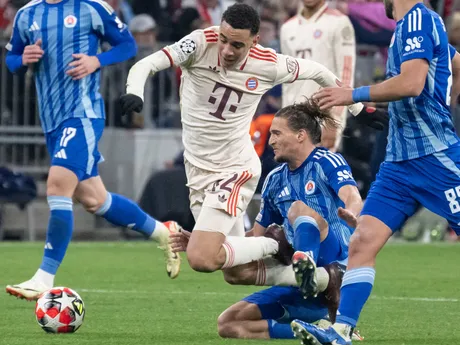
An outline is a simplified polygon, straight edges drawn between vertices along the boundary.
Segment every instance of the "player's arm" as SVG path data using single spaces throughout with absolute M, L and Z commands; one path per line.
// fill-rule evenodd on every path
M 22 11 L 19 11 L 16 15 L 14 22 L 12 35 L 10 40 L 6 47 L 8 51 L 6 58 L 6 63 L 9 70 L 13 73 L 19 72 L 24 69 L 25 71 L 27 65 L 33 63 L 37 62 L 40 60 L 44 53 L 41 47 L 41 39 L 33 43 L 29 41 L 22 28 L 24 27 L 25 23 L 22 15 Z
M 344 202 L 345 208 L 339 208 L 338 212 L 339 216 L 347 222 L 351 227 L 355 228 L 357 219 L 363 207 L 363 202 L 360 195 L 357 187 L 353 185 L 349 184 L 341 187 L 338 193 L 339 198 Z
M 388 102 L 400 100 L 409 97 L 418 97 L 422 92 L 426 82 L 430 63 L 432 59 L 436 44 L 433 32 L 433 21 L 431 16 L 421 16 L 421 20 L 416 22 L 409 20 L 403 22 L 402 27 L 402 37 L 400 41 L 404 44 L 402 51 L 398 56 L 401 62 L 400 70 L 400 74 L 376 85 L 360 87 L 356 89 L 347 88 L 343 88 L 339 90 L 329 89 L 320 90 L 315 97 L 319 99 L 320 106 L 324 109 L 339 105 L 351 104 L 355 102 L 369 101 L 376 102 Z
M 297 80 L 313 80 L 323 87 L 331 87 L 338 88 L 338 86 L 342 86 L 342 84 L 335 74 L 333 73 L 323 65 L 314 61 L 286 56 L 278 53 L 278 65 L 277 76 L 275 80 L 275 84 L 286 83 L 293 82 Z M 376 129 L 381 130 L 388 125 L 388 117 L 386 113 L 384 113 L 377 109 L 369 107 L 365 107 L 362 103 L 353 104 L 352 101 L 347 108 L 354 117 L 360 122 Z
M 127 93 L 120 98 L 123 114 L 127 114 L 133 111 L 139 112 L 143 109 L 144 90 L 146 81 L 149 76 L 173 66 L 178 66 L 185 67 L 190 66 L 199 53 L 204 40 L 205 40 L 203 31 L 197 30 L 186 36 L 178 42 L 166 47 L 159 51 L 137 62 L 129 71 L 127 82 Z
M 86 4 L 92 6 L 97 14 L 92 16 L 92 28 L 101 40 L 107 41 L 112 47 L 110 50 L 93 56 L 89 56 L 85 54 L 79 53 L 72 54 L 74 61 L 69 64 L 70 69 L 65 73 L 70 76 L 74 80 L 79 80 L 93 73 L 98 69 L 102 67 L 122 62 L 127 60 L 135 56 L 137 52 L 137 46 L 134 39 L 128 30 L 127 26 L 117 17 L 113 9 L 105 2 L 101 0 L 99 1 L 91 1 Z
M 340 217 L 346 221 L 350 226 L 355 227 L 357 218 L 361 211 L 363 205 L 362 200 L 357 187 L 357 184 L 352 175 L 351 169 L 346 161 L 340 154 L 328 152 L 324 154 L 320 161 L 320 164 L 325 176 L 326 181 L 344 203 L 345 208 L 339 208 L 338 212 Z
M 116 15 L 113 9 L 103 1 L 98 2 L 91 2 L 94 7 L 97 11 L 103 23 L 98 22 L 93 24 L 102 39 L 108 42 L 112 47 L 111 49 L 105 52 L 98 54 L 97 57 L 102 67 L 122 62 L 127 60 L 135 56 L 137 52 L 137 46 L 133 37 L 126 26 Z

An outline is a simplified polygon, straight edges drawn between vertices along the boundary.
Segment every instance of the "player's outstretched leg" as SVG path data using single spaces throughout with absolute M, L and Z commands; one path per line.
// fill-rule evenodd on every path
M 327 237 L 328 229 L 327 222 L 316 212 L 301 201 L 296 201 L 291 206 L 288 212 L 288 218 L 294 229 L 294 248 L 296 251 L 292 258 L 292 263 L 298 284 L 301 291 L 305 298 L 312 296 L 317 296 L 318 292 L 318 288 L 316 270 L 316 261 L 318 258 L 321 240 Z
M 9 285 L 5 288 L 8 293 L 22 299 L 31 300 L 36 300 L 41 293 L 53 287 L 55 275 L 64 257 L 72 236 L 73 228 L 73 224 L 72 195 L 78 183 L 78 179 L 76 175 L 68 169 L 58 166 L 53 166 L 50 170 L 47 185 L 47 198 L 50 209 L 50 217 L 47 230 L 46 241 L 42 263 L 32 279 L 16 285 Z
M 172 251 L 171 245 L 168 242 L 170 233 L 179 232 L 181 228 L 177 223 L 172 221 L 163 223 L 156 220 L 143 211 L 135 202 L 121 195 L 107 192 L 103 183 L 100 177 L 96 176 L 81 182 L 78 187 L 75 193 L 76 198 L 81 202 L 87 211 L 102 217 L 114 225 L 126 227 L 143 234 L 147 237 L 159 243 L 161 249 L 164 250 L 166 269 L 168 276 L 173 279 L 178 276 L 180 269 L 180 256 Z

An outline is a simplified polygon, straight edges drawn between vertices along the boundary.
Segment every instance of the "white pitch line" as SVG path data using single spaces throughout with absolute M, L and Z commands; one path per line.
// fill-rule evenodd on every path
M 148 291 L 126 290 L 93 289 L 75 289 L 78 291 L 88 293 L 113 294 L 148 294 L 155 295 L 159 294 L 163 295 L 168 294 L 175 294 L 180 295 L 184 294 L 203 295 L 230 296 L 237 297 L 244 297 L 248 295 L 248 293 L 227 292 L 191 291 L 176 290 L 165 292 L 161 291 Z M 456 303 L 460 302 L 460 299 L 440 298 L 409 297 L 387 296 L 371 296 L 370 299 L 383 300 L 406 301 L 420 302 L 451 303 Z

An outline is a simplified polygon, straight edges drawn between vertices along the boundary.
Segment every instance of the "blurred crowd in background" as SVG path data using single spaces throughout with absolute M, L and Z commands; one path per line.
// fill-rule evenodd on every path
M 288 19 L 297 14 L 303 5 L 303 0 L 106 0 L 113 8 L 121 20 L 127 24 L 139 47 L 138 55 L 132 61 L 104 69 L 101 92 L 105 100 L 109 126 L 132 128 L 180 128 L 180 114 L 178 94 L 181 73 L 180 69 L 166 71 L 156 74 L 149 82 L 146 88 L 146 105 L 143 112 L 130 118 L 120 116 L 117 100 L 125 91 L 125 81 L 130 67 L 138 60 L 158 50 L 165 45 L 180 39 L 194 30 L 220 24 L 221 16 L 227 7 L 237 2 L 243 2 L 251 5 L 259 11 L 261 19 L 260 34 L 260 44 L 280 52 L 280 28 Z M 365 85 L 385 79 L 386 54 L 396 23 L 386 17 L 383 2 L 362 0 L 348 1 L 327 1 L 329 6 L 348 16 L 354 28 L 357 47 L 357 59 L 354 86 Z M 365 196 L 384 156 L 387 132 L 373 132 L 356 124 L 351 116 L 347 123 L 340 151 L 351 164 L 356 180 L 360 183 L 360 192 Z M 265 95 L 254 118 L 251 133 L 256 149 L 260 156 L 266 173 L 275 165 L 268 144 L 268 129 L 273 115 L 281 106 L 281 87 L 276 87 Z M 9 124 L 39 126 L 34 98 L 28 103 L 14 96 L 29 88 L 33 89 L 33 83 L 27 77 L 11 88 L 2 87 L 2 97 L 6 98 L 0 104 L 0 125 Z M 29 1 L 23 0 L 0 0 L 0 81 L 9 85 L 12 77 L 4 66 L 4 46 L 11 35 L 15 13 Z M 452 45 L 460 50 L 460 0 L 434 0 L 424 2 L 444 18 Z M 167 168 L 183 165 L 181 154 L 167 163 Z M 452 111 L 458 130 L 460 126 L 457 102 L 453 102 Z

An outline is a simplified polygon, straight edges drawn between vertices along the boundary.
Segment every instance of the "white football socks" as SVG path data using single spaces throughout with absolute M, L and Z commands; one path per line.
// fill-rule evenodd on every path
M 223 247 L 226 252 L 226 259 L 222 268 L 228 268 L 252 262 L 277 253 L 279 247 L 278 242 L 270 238 L 264 237 L 240 237 L 228 236 L 223 244 Z
M 38 269 L 34 276 L 33 276 L 31 280 L 43 283 L 46 286 L 50 288 L 52 288 L 54 285 L 54 281 L 55 275 L 52 274 L 44 271 L 45 270 L 39 269 Z

